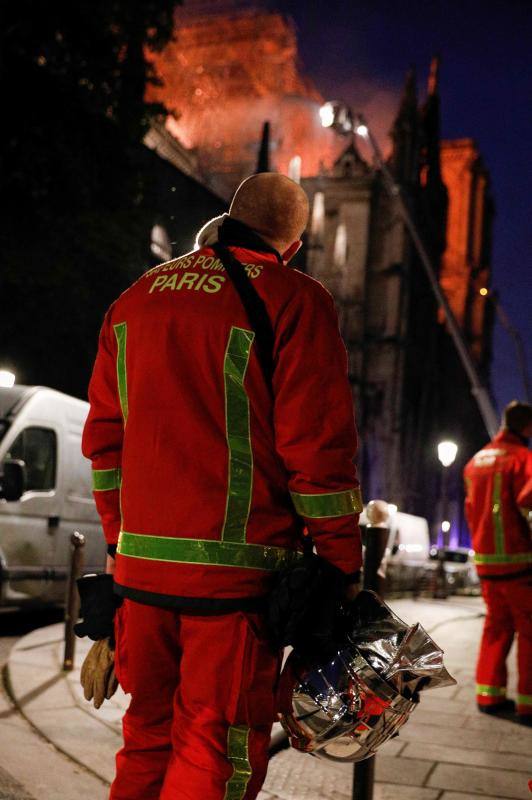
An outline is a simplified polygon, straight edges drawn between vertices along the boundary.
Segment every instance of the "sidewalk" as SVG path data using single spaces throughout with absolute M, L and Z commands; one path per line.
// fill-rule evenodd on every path
M 446 652 L 445 664 L 458 681 L 458 685 L 426 693 L 411 719 L 396 738 L 387 743 L 379 752 L 376 761 L 376 783 L 374 800 L 470 800 L 514 798 L 532 800 L 527 784 L 532 772 L 532 731 L 508 721 L 489 718 L 476 712 L 474 696 L 474 665 L 482 623 L 482 604 L 478 599 L 454 598 L 447 601 L 397 600 L 390 603 L 399 616 L 409 622 L 420 621 Z M 60 750 L 109 783 L 114 775 L 114 755 L 121 743 L 120 720 L 129 699 L 120 691 L 98 711 L 84 700 L 79 682 L 79 668 L 91 641 L 77 641 L 76 670 L 65 676 L 60 670 L 62 651 L 62 625 L 53 625 L 33 632 L 19 641 L 12 651 L 8 665 L 8 678 L 13 696 L 20 710 L 35 727 Z M 288 750 L 273 757 L 260 800 L 351 800 L 352 765 L 340 765 Z M 509 695 L 515 693 L 515 656 L 512 652 L 509 661 L 510 672 Z

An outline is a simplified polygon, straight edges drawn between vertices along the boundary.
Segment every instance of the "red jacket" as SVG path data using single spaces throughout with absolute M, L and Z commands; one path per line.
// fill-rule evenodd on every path
M 273 572 L 289 562 L 300 543 L 303 526 L 308 528 L 319 554 L 349 574 L 362 566 L 358 520 L 361 503 L 354 463 L 356 436 L 346 358 L 332 298 L 319 282 L 280 263 L 276 254 L 232 247 L 266 305 L 275 333 L 273 393 L 265 381 L 253 342 L 254 334 L 238 295 L 213 251 L 206 247 L 150 270 L 117 299 L 105 317 L 89 391 L 90 409 L 83 436 L 83 453 L 92 460 L 96 503 L 108 544 L 118 543 L 115 577 L 120 593 L 148 603 L 179 604 L 174 598 L 235 598 L 259 596 L 267 592 Z
M 524 571 L 532 565 L 532 552 L 530 531 L 525 516 L 532 503 L 532 454 L 517 436 L 503 429 L 497 436 L 474 456 L 465 467 L 464 476 L 466 487 L 466 515 L 471 534 L 478 574 L 482 576 L 511 574 Z

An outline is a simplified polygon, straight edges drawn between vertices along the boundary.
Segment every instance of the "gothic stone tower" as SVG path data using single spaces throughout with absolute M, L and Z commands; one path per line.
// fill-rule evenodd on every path
M 434 446 L 443 431 L 450 430 L 449 421 L 461 419 L 460 442 L 466 452 L 478 443 L 468 446 L 468 427 L 476 413 L 474 407 L 457 407 L 469 393 L 444 325 L 438 319 L 438 310 L 426 277 L 399 216 L 396 200 L 385 193 L 379 173 L 373 173 L 351 143 L 332 168 L 302 182 L 312 203 L 312 215 L 307 244 L 306 270 L 325 284 L 334 296 L 339 310 L 341 329 L 349 354 L 349 371 L 361 435 L 360 468 L 366 497 L 383 497 L 405 510 L 432 518 L 438 492 L 439 475 Z M 465 268 L 457 255 L 451 256 L 446 248 L 447 237 L 454 243 L 458 225 L 467 232 L 478 226 L 471 211 L 462 216 L 457 209 L 461 187 L 460 181 L 449 182 L 452 213 L 448 218 L 448 191 L 443 179 L 440 157 L 438 61 L 432 61 L 427 99 L 421 109 L 418 104 L 414 72 L 408 73 L 399 110 L 391 132 L 393 145 L 389 165 L 415 213 L 415 217 L 436 268 L 444 264 L 443 278 L 449 280 L 452 263 L 456 271 Z M 465 297 L 472 297 L 471 281 L 486 280 L 486 272 L 470 268 L 461 291 Z M 461 392 L 445 394 L 442 388 L 442 375 L 452 376 L 451 383 Z M 473 310 L 460 319 L 473 318 L 486 341 L 485 324 Z M 485 225 L 480 240 L 489 241 L 488 229 Z M 448 156 L 444 162 L 446 178 L 450 171 Z M 485 271 L 489 259 L 483 257 Z M 445 143 L 446 153 L 453 145 Z
M 405 262 L 411 257 L 402 224 L 397 218 L 393 203 L 384 192 L 378 175 L 373 174 L 351 143 L 329 172 L 302 181 L 311 201 L 312 215 L 307 244 L 307 271 L 326 285 L 335 298 L 339 313 L 341 330 L 348 352 L 350 377 L 360 433 L 360 465 L 365 497 L 383 497 L 403 508 L 410 507 L 407 489 L 411 482 L 405 475 L 401 462 L 405 365 L 405 346 L 408 324 Z

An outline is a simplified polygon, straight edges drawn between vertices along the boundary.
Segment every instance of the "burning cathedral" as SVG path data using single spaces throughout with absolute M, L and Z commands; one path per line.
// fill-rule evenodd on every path
M 385 191 L 382 177 L 352 137 L 342 137 L 321 125 L 319 110 L 325 99 L 299 68 L 296 32 L 289 18 L 258 5 L 227 0 L 188 1 L 176 11 L 175 37 L 160 54 L 150 55 L 161 81 L 150 89 L 149 100 L 163 104 L 167 113 L 154 122 L 145 144 L 227 201 L 243 177 L 260 170 L 277 170 L 301 182 L 309 196 L 313 213 L 298 266 L 324 283 L 335 297 L 349 360 L 349 371 L 360 434 L 359 466 L 365 497 L 381 497 L 396 504 L 400 510 L 425 516 L 437 527 L 439 518 L 440 468 L 435 454 L 438 440 L 449 436 L 460 443 L 460 453 L 450 485 L 452 517 L 451 543 L 468 542 L 461 512 L 461 466 L 488 438 L 442 316 L 397 209 L 397 201 Z M 493 208 L 488 173 L 473 139 L 441 140 L 438 65 L 433 59 L 423 102 L 419 101 L 415 75 L 409 71 L 390 132 L 387 161 L 415 216 L 445 293 L 485 382 L 488 378 L 492 321 L 485 297 L 478 291 L 490 283 L 490 249 Z

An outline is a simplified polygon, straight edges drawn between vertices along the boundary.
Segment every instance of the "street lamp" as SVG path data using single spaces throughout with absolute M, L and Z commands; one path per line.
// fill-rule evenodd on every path
M 492 439 L 496 434 L 499 426 L 498 416 L 488 392 L 481 380 L 462 333 L 445 294 L 441 288 L 436 270 L 432 263 L 404 197 L 384 159 L 378 143 L 362 114 L 353 112 L 345 103 L 338 101 L 331 101 L 322 106 L 319 113 L 323 126 L 332 128 L 342 135 L 359 135 L 365 139 L 371 148 L 376 166 L 380 170 L 385 188 L 391 198 L 397 201 L 397 209 L 409 234 L 426 273 L 433 292 L 439 305 L 443 310 L 448 328 L 471 385 L 472 391 L 489 435 Z
M 16 377 L 14 373 L 8 370 L 0 369 L 0 387 L 5 388 L 11 388 L 15 383 L 15 377 Z
M 449 542 L 449 534 L 451 526 L 448 516 L 448 481 L 449 467 L 454 463 L 459 448 L 455 442 L 448 440 L 444 440 L 439 443 L 437 447 L 438 458 L 443 467 L 441 483 L 441 531 L 443 535 L 443 546 L 448 548 Z
M 458 446 L 452 441 L 446 441 L 439 442 L 437 449 L 438 453 L 438 458 L 443 467 L 448 467 L 454 463 L 458 450 Z

